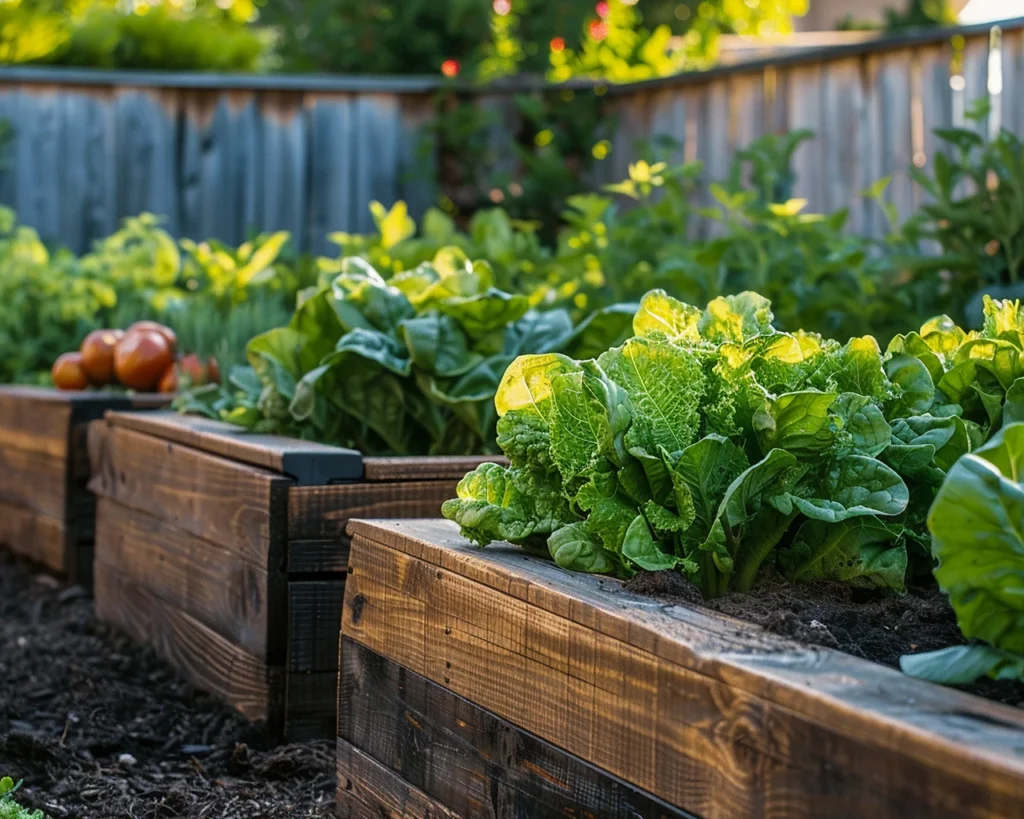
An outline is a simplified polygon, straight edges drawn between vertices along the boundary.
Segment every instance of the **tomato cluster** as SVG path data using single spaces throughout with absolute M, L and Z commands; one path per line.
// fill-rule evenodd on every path
M 205 364 L 193 353 L 178 357 L 176 335 L 172 329 L 153 321 L 140 321 L 129 327 L 127 331 L 107 329 L 93 331 L 86 337 L 78 351 L 66 353 L 58 357 L 52 368 L 52 377 L 55 385 L 61 390 L 84 390 L 90 387 L 117 385 L 140 392 L 172 393 L 177 391 L 180 379 L 193 386 L 220 382 L 218 362 L 212 356 Z

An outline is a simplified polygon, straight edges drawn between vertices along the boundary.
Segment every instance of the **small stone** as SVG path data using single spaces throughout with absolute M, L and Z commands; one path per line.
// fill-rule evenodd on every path
M 137 762 L 136 758 L 130 754 L 126 753 L 121 753 L 118 758 L 118 764 L 124 767 L 129 768 L 135 766 Z

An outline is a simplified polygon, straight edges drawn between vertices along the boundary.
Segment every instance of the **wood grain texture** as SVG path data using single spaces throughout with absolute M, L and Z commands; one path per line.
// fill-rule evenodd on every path
M 56 574 L 63 575 L 68 572 L 68 552 L 70 545 L 63 520 L 0 500 L 0 545 L 6 546 L 10 551 L 45 567 Z
M 591 816 L 606 819 L 658 819 L 688 815 L 669 807 L 466 700 L 354 642 L 345 640 L 342 651 L 343 666 L 338 709 L 339 739 L 385 765 L 406 782 L 466 819 L 501 817 L 505 819 L 561 819 L 566 816 Z
M 21 450 L 60 459 L 67 455 L 69 443 L 68 437 L 71 424 L 72 408 L 70 402 L 55 400 L 61 396 L 57 391 L 23 387 L 0 386 L 0 446 L 17 448 Z
M 439 521 L 351 523 L 353 542 L 343 622 L 345 636 L 636 787 L 703 817 L 937 816 L 1005 817 L 1014 813 L 1024 784 L 1024 715 L 1013 709 L 909 679 L 898 673 L 833 651 L 797 645 L 717 614 L 671 606 L 625 593 L 614 581 L 575 575 L 511 549 L 478 550 L 459 538 L 455 526 Z
M 150 594 L 152 607 L 167 606 L 182 612 L 268 664 L 281 664 L 284 658 L 286 579 L 282 570 L 268 571 L 220 545 L 203 540 L 150 514 L 101 498 L 98 505 L 96 532 L 96 559 L 115 569 L 120 577 Z
M 338 785 L 337 790 L 338 816 L 342 819 L 462 819 L 459 814 L 452 811 L 430 798 L 376 761 L 339 738 L 337 742 L 337 769 Z
M 507 459 L 499 455 L 480 455 L 478 456 L 447 456 L 367 457 L 363 459 L 364 469 L 363 480 L 373 482 L 421 481 L 434 480 L 457 481 L 481 464 L 492 462 L 507 465 Z
M 180 530 L 221 546 L 258 567 L 270 570 L 283 567 L 284 559 L 288 479 L 277 474 L 114 425 L 96 431 L 95 439 L 89 439 L 93 474 L 89 488 L 96 494 L 143 513 L 153 513 Z
M 153 595 L 100 560 L 95 562 L 94 588 L 97 617 L 117 627 L 137 642 L 150 645 L 173 666 L 199 687 L 215 694 L 234 707 L 249 719 L 273 721 L 280 718 L 279 708 L 283 702 L 284 676 L 280 668 L 268 667 L 265 661 L 223 637 L 191 616 L 168 605 L 154 605 Z
M 342 573 L 347 572 L 350 541 L 347 535 L 343 535 L 336 539 L 310 540 L 296 540 L 288 542 L 287 569 L 288 573 Z
M 235 425 L 200 417 L 182 415 L 174 412 L 134 413 L 111 412 L 106 416 L 113 427 L 128 429 L 187 446 L 197 450 L 293 477 L 304 485 L 315 485 L 334 480 L 354 480 L 362 476 L 361 456 L 354 451 L 288 437 L 252 434 Z
M 288 652 L 287 667 L 289 672 L 338 671 L 339 639 L 345 580 L 346 575 L 342 574 L 328 579 L 291 581 L 288 585 Z
M 30 509 L 46 515 L 62 519 L 66 518 L 69 502 L 69 464 L 67 454 L 56 456 L 35 450 L 23 449 L 0 442 L 0 500 Z M 66 428 L 64 439 L 68 439 L 70 431 Z
M 286 673 L 286 692 L 284 725 L 281 733 L 288 742 L 299 742 L 328 739 L 337 736 L 338 670 L 333 671 L 299 672 Z
M 458 480 L 453 479 L 445 481 L 417 481 L 341 484 L 319 487 L 294 487 L 288 492 L 288 540 L 308 540 L 339 539 L 344 535 L 348 521 L 357 518 L 409 518 L 439 516 L 443 502 L 454 497 Z

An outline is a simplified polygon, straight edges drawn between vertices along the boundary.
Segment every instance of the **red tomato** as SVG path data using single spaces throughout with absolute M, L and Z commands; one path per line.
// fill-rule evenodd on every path
M 83 367 L 82 355 L 78 352 L 64 353 L 57 358 L 52 368 L 52 376 L 55 386 L 62 390 L 86 390 L 89 385 L 89 380 Z
M 176 365 L 171 365 L 161 378 L 157 388 L 160 393 L 175 393 L 178 389 L 178 373 Z
M 201 386 L 207 383 L 207 373 L 198 356 L 194 352 L 181 357 L 179 364 L 180 373 L 190 386 Z
M 112 382 L 115 376 L 114 369 L 114 352 L 117 345 L 124 336 L 124 332 L 120 330 L 96 330 L 87 335 L 80 348 L 83 368 L 91 383 L 97 386 L 103 386 Z
M 155 330 L 138 329 L 129 331 L 115 349 L 115 370 L 118 380 L 123 386 L 142 392 L 154 391 L 164 375 L 173 363 L 173 354 L 165 337 Z
M 148 330 L 157 332 L 165 338 L 173 356 L 177 350 L 178 340 L 174 331 L 170 328 L 157 322 L 151 321 L 140 321 L 133 324 L 129 327 L 128 332 L 135 330 Z
M 207 371 L 209 382 L 216 384 L 221 384 L 221 375 L 218 362 L 216 358 L 211 356 L 208 361 L 207 366 Z

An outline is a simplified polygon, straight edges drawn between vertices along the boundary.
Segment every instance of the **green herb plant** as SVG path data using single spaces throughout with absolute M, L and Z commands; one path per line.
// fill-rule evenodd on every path
M 14 794 L 22 784 L 21 780 L 15 782 L 10 776 L 5 776 L 0 779 L 0 819 L 46 819 L 45 814 L 39 810 L 30 810 L 19 805 L 14 799 Z

